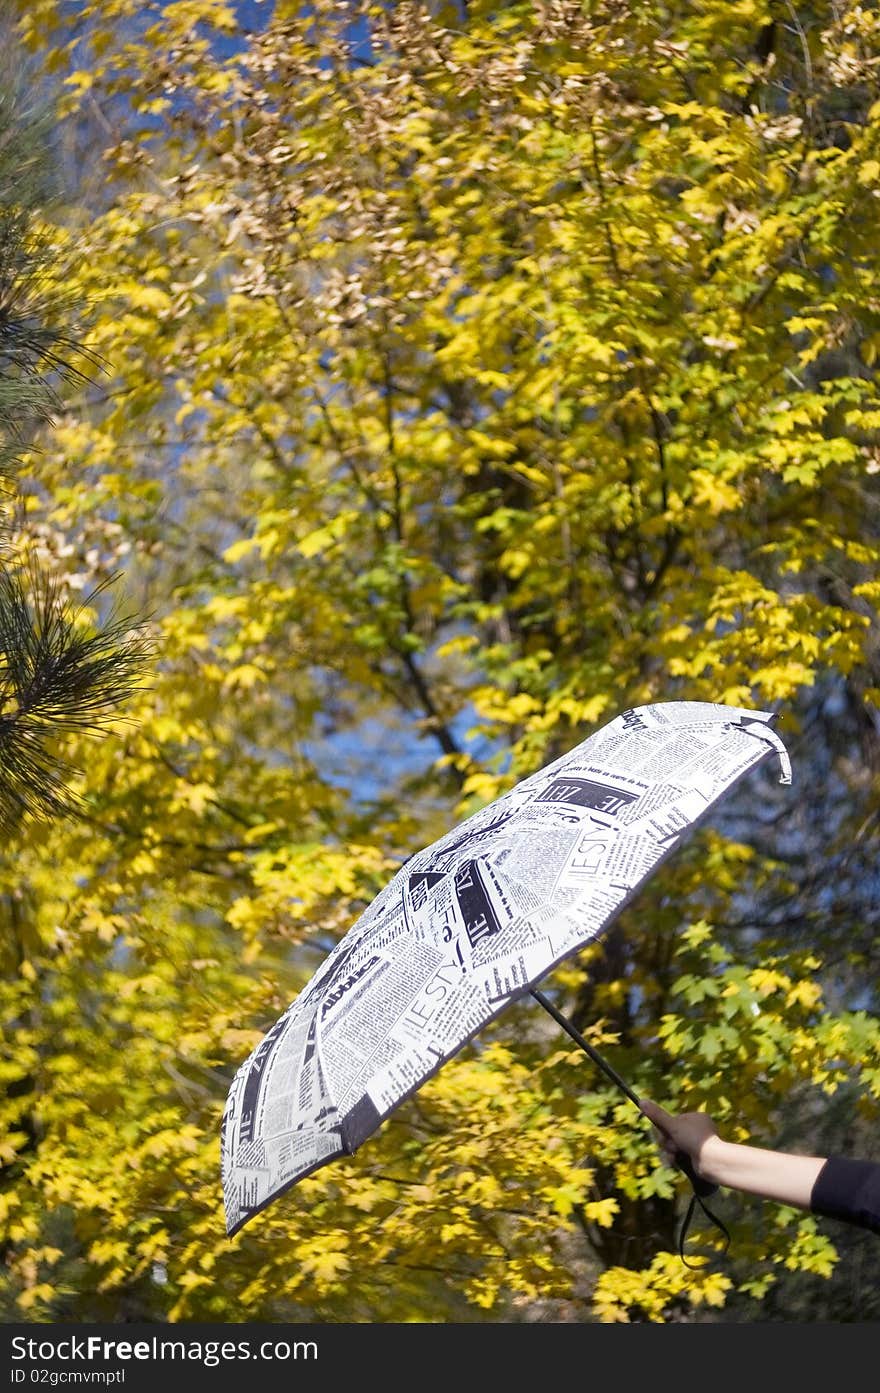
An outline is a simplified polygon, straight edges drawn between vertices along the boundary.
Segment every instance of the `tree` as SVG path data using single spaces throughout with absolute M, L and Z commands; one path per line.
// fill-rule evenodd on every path
M 106 586 L 99 586 L 81 605 L 72 607 L 61 583 L 39 569 L 37 539 L 28 535 L 26 515 L 15 534 L 10 527 L 15 479 L 37 428 L 51 421 L 60 404 L 55 383 L 82 383 L 90 354 L 76 336 L 70 299 L 64 284 L 67 257 L 60 238 L 42 222 L 37 208 L 49 199 L 46 117 L 27 110 L 7 58 L 0 112 L 0 482 L 4 487 L 5 527 L 0 585 L 0 830 L 7 838 L 24 816 L 59 815 L 76 806 L 69 787 L 73 771 L 59 752 L 59 741 L 68 731 L 95 732 L 131 693 L 142 671 L 146 651 L 143 630 L 117 614 L 96 627 L 94 611 Z
M 689 1270 L 674 1255 L 677 1189 L 630 1110 L 523 1006 L 441 1071 L 353 1160 L 314 1174 L 229 1244 L 220 1211 L 216 1132 L 230 1073 L 404 856 L 629 705 L 684 696 L 780 709 L 781 732 L 822 799 L 795 805 L 766 782 L 668 866 L 605 944 L 555 974 L 553 985 L 635 1088 L 674 1106 L 709 1106 L 737 1137 L 871 1140 L 879 1092 L 875 914 L 866 887 L 832 906 L 817 858 L 833 855 L 839 887 L 874 850 L 877 797 L 877 270 L 873 248 L 880 128 L 873 15 L 823 4 L 586 5 L 276 5 L 259 33 L 246 34 L 227 3 L 81 5 L 74 25 L 52 0 L 21 7 L 21 32 L 69 87 L 71 117 L 87 101 L 108 125 L 106 198 L 85 224 L 80 290 L 95 303 L 92 345 L 112 366 L 112 383 L 43 439 L 41 522 L 93 584 L 122 560 L 158 615 L 163 647 L 155 689 L 136 706 L 137 733 L 104 742 L 87 768 L 88 836 L 73 825 L 17 855 L 34 982 L 19 976 L 5 1010 L 31 1013 L 8 1066 L 39 1076 L 39 1142 L 11 1166 L 8 1298 L 33 1318 L 94 1319 L 110 1310 L 156 1319 L 520 1319 L 540 1307 L 567 1319 L 688 1319 L 773 1292 L 783 1269 L 804 1282 L 835 1272 L 833 1234 L 810 1216 L 736 1211 L 733 1266 L 717 1257 Z M 78 1060 L 90 1058 L 91 1101 L 80 1098 Z M 366 769 L 348 758 L 375 736 Z

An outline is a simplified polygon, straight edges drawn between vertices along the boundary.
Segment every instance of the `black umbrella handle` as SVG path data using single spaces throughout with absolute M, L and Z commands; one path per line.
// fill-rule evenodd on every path
M 726 1249 L 730 1242 L 730 1235 L 725 1225 L 705 1204 L 704 1200 L 718 1191 L 718 1186 L 702 1178 L 696 1173 L 690 1155 L 678 1148 L 674 1154 L 674 1163 L 689 1180 L 693 1191 L 687 1211 L 679 1233 L 679 1254 L 686 1266 L 694 1266 L 685 1255 L 684 1246 L 695 1208 L 698 1203 L 706 1216 L 724 1235 Z M 621 1091 L 641 1110 L 640 1100 L 628 1084 L 584 1037 L 543 992 L 536 988 L 530 988 L 531 995 L 539 1003 Z
M 639 1098 L 627 1083 L 583 1036 L 545 994 L 537 988 L 531 988 L 531 995 L 553 1018 L 606 1075 L 630 1100 L 635 1106 L 640 1108 Z M 702 1199 L 717 1193 L 718 1186 L 698 1176 L 688 1153 L 682 1150 L 676 1150 L 673 1162 L 689 1180 L 697 1197 Z

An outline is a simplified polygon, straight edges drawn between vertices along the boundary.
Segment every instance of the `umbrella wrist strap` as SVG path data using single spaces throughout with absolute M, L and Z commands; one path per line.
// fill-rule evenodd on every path
M 724 1252 L 726 1252 L 730 1242 L 730 1232 L 718 1216 L 706 1205 L 699 1190 L 695 1187 L 691 1196 L 688 1207 L 680 1228 L 679 1237 L 679 1254 L 682 1261 L 686 1266 L 693 1268 L 696 1264 L 689 1262 L 684 1251 L 685 1240 L 693 1217 L 697 1203 L 706 1216 L 720 1231 L 724 1237 Z
M 725 1252 L 730 1241 L 729 1231 L 723 1223 L 705 1204 L 705 1198 L 717 1192 L 718 1186 L 704 1180 L 696 1174 L 690 1158 L 686 1153 L 678 1152 L 675 1158 L 676 1164 L 690 1182 L 693 1192 L 679 1235 L 679 1251 L 683 1262 L 690 1267 L 684 1252 L 684 1244 L 697 1203 L 710 1220 L 725 1237 Z M 629 1099 L 635 1106 L 640 1108 L 639 1098 L 626 1082 L 586 1039 L 545 994 L 536 988 L 531 988 L 531 995 L 570 1037 Z

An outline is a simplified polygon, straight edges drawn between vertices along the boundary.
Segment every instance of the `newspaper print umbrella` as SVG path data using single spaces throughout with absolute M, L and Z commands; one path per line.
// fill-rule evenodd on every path
M 558 964 L 601 934 L 685 835 L 739 779 L 774 751 L 781 763 L 780 783 L 791 783 L 790 763 L 783 743 L 770 727 L 773 713 L 703 702 L 666 702 L 626 710 L 580 745 L 520 783 L 406 862 L 360 917 L 237 1072 L 224 1111 L 221 1140 L 226 1226 L 230 1236 L 301 1178 L 338 1156 L 353 1154 L 387 1116 L 510 1002 L 531 992 L 637 1103 L 636 1097 L 535 986 Z

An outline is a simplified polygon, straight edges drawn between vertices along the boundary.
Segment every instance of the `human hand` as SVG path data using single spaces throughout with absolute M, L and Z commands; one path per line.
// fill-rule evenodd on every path
M 667 1112 L 652 1100 L 642 1098 L 639 1103 L 640 1109 L 649 1119 L 654 1127 L 658 1146 L 666 1162 L 671 1166 L 680 1167 L 680 1153 L 686 1153 L 697 1176 L 707 1178 L 701 1165 L 701 1157 L 710 1138 L 718 1137 L 718 1130 L 712 1118 L 704 1112 L 691 1112 L 675 1115 Z

